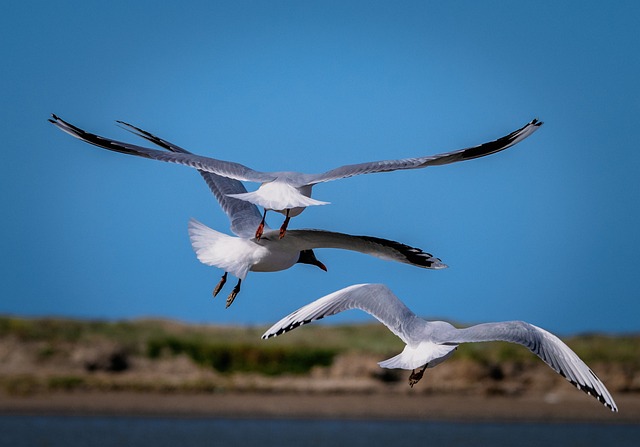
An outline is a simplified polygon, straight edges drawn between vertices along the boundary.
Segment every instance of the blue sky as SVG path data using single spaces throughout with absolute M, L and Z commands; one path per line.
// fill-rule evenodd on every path
M 387 2 L 150 2 L 26 2 L 15 2 L 0 15 L 0 36 L 3 157 L 0 173 L 4 217 L 0 220 L 2 264 L 0 313 L 27 316 L 49 315 L 106 319 L 159 317 L 206 323 L 267 324 L 308 302 L 353 283 L 384 282 L 419 315 L 466 323 L 522 319 L 561 334 L 593 331 L 636 332 L 640 329 L 640 278 L 635 269 L 640 246 L 640 151 L 636 144 L 640 99 L 640 35 L 637 31 L 640 9 L 637 2 Z M 313 197 L 333 204 L 309 209 L 292 221 L 291 228 L 317 228 L 389 238 L 418 246 L 442 258 L 451 267 L 443 271 L 427 271 L 346 252 L 320 249 L 317 254 L 330 270 L 326 273 L 307 265 L 276 273 L 250 273 L 236 302 L 225 311 L 223 295 L 212 301 L 210 293 L 222 272 L 199 263 L 191 249 L 186 229 L 190 216 L 227 233 L 229 223 L 197 173 L 188 168 L 112 153 L 82 143 L 60 132 L 46 121 L 51 112 L 95 133 L 136 142 L 136 138 L 115 126 L 116 119 L 128 121 L 197 153 L 240 162 L 256 169 L 321 172 L 346 163 L 427 155 L 496 139 L 537 117 L 546 123 L 534 136 L 508 151 L 479 160 L 422 170 L 364 176 L 316 186 Z M 354 310 L 335 321 L 363 321 L 368 317 Z M 272 212 L 269 223 L 277 228 L 282 218 Z

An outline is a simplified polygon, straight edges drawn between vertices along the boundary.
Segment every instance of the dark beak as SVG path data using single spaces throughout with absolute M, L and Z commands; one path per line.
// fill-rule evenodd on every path
M 302 263 L 307 264 L 314 265 L 323 270 L 328 271 L 325 265 L 317 259 L 312 249 L 308 249 L 310 250 L 305 250 L 301 251 L 297 263 Z

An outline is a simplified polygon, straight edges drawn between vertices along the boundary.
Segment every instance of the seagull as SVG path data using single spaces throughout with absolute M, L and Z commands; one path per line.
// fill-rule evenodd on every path
M 341 233 L 319 230 L 291 230 L 286 239 L 279 239 L 279 233 L 265 225 L 264 237 L 260 239 L 254 237 L 255 226 L 261 219 L 261 214 L 255 205 L 228 195 L 247 191 L 240 181 L 201 170 L 198 170 L 230 220 L 231 230 L 236 236 L 230 236 L 212 229 L 194 219 L 190 219 L 188 227 L 192 246 L 199 260 L 205 264 L 223 269 L 225 272 L 213 291 L 214 298 L 227 282 L 227 272 L 239 278 L 237 283 L 227 298 L 226 307 L 230 306 L 240 291 L 241 283 L 249 271 L 270 272 L 285 270 L 298 263 L 314 265 L 327 272 L 326 266 L 316 258 L 313 248 L 339 248 L 368 254 L 382 259 L 395 261 L 430 269 L 442 269 L 447 267 L 441 260 L 419 249 L 393 241 L 367 236 L 354 236 Z M 145 139 L 173 153 L 190 154 L 187 150 L 154 135 L 140 128 L 123 121 L 118 121 L 124 128 Z
M 360 309 L 372 315 L 403 341 L 406 345 L 400 354 L 379 363 L 379 367 L 412 370 L 409 381 L 411 387 L 421 379 L 427 367 L 434 367 L 450 357 L 461 343 L 496 341 L 504 341 L 524 345 L 552 368 L 579 389 L 592 396 L 614 412 L 618 411 L 616 404 L 605 386 L 590 368 L 564 343 L 556 336 L 543 329 L 522 321 L 512 321 L 480 324 L 459 330 L 445 321 L 427 321 L 417 316 L 384 284 L 359 284 L 350 286 L 325 296 L 293 312 L 276 323 L 263 334 L 263 339 L 277 336 L 315 320 L 351 309 Z
M 240 290 L 240 286 L 249 271 L 262 272 L 271 272 L 285 270 L 299 262 L 313 264 L 326 271 L 326 267 L 316 259 L 311 250 L 315 248 L 335 248 L 356 251 L 383 259 L 409 264 L 418 267 L 437 270 L 448 267 L 441 260 L 419 249 L 393 241 L 367 236 L 358 236 L 315 229 L 290 230 L 286 238 L 280 239 L 278 230 L 265 230 L 262 239 L 235 237 L 218 232 L 192 218 L 189 223 L 189 233 L 193 249 L 201 263 L 225 270 L 224 274 L 213 295 L 225 284 L 227 271 L 239 279 L 227 300 L 226 307 L 229 307 Z
M 249 192 L 227 193 L 229 197 L 247 201 L 263 208 L 264 212 L 255 232 L 255 237 L 259 239 L 262 235 L 267 211 L 272 210 L 285 215 L 285 220 L 280 228 L 279 237 L 284 237 L 291 218 L 297 216 L 308 206 L 325 205 L 329 203 L 311 198 L 312 187 L 316 184 L 351 177 L 358 175 L 421 168 L 452 163 L 481 157 L 502 151 L 516 144 L 534 133 L 543 123 L 535 119 L 519 129 L 496 140 L 476 146 L 435 155 L 413 158 L 368 162 L 343 166 L 318 174 L 308 174 L 288 171 L 278 172 L 263 172 L 254 170 L 241 164 L 197 155 L 186 152 L 174 152 L 170 153 L 109 139 L 85 131 L 52 114 L 50 121 L 61 130 L 85 142 L 113 151 L 168 162 L 185 165 L 204 172 L 208 172 L 240 181 L 260 183 L 259 189 Z

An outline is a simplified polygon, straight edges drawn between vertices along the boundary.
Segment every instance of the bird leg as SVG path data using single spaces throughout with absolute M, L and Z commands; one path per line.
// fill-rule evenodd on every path
M 263 215 L 262 219 L 257 229 L 255 234 L 255 238 L 258 240 L 260 240 L 264 230 L 265 220 L 266 219 L 267 209 L 265 209 Z
M 232 291 L 227 298 L 226 304 L 226 308 L 227 308 L 232 304 L 240 290 L 241 283 L 242 279 L 239 279 L 237 283 L 234 287 Z
M 226 272 L 222 275 L 221 279 L 215 287 L 213 291 L 213 297 L 216 297 L 217 295 L 225 284 L 227 279 L 227 272 Z
M 289 214 L 290 210 L 288 208 L 286 211 L 286 216 L 284 221 L 280 229 L 279 235 L 279 239 L 281 239 L 285 236 L 286 230 L 290 220 L 290 218 Z
M 428 366 L 427 362 L 418 372 L 414 369 L 409 377 L 409 383 L 410 387 L 412 387 L 421 380 L 425 371 Z

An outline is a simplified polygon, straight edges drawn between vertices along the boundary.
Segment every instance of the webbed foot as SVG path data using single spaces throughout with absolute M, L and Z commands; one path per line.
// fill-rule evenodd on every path
M 213 297 L 216 297 L 225 284 L 227 279 L 227 272 L 225 272 L 222 276 L 220 281 L 218 283 L 213 290 Z
M 416 370 L 414 369 L 409 377 L 409 384 L 411 388 L 421 380 L 428 365 L 428 363 L 427 362 L 420 370 Z
M 228 308 L 233 302 L 240 291 L 241 281 L 243 280 L 239 279 L 237 284 L 236 284 L 231 292 L 227 298 L 225 307 Z

